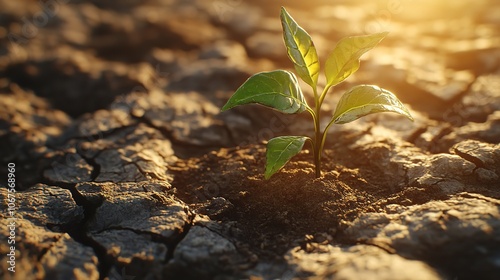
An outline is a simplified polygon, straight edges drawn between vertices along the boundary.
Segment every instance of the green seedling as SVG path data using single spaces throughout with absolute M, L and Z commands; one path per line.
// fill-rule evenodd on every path
M 330 121 L 322 131 L 320 124 L 320 109 L 329 90 L 343 81 L 359 69 L 361 56 L 374 47 L 386 36 L 387 32 L 361 36 L 348 37 L 341 39 L 326 60 L 325 67 L 326 85 L 320 94 L 318 94 L 318 78 L 320 71 L 320 64 L 314 43 L 308 33 L 298 25 L 286 10 L 282 7 L 280 16 L 282 25 L 284 42 L 287 49 L 288 56 L 293 63 L 298 76 L 313 89 L 314 97 L 314 108 L 307 104 L 296 77 L 292 72 L 284 70 L 277 70 L 269 72 L 261 72 L 252 76 L 242 85 L 238 89 L 223 107 L 222 112 L 239 105 L 254 103 L 266 106 L 286 114 L 297 114 L 306 111 L 313 117 L 315 135 L 311 138 L 306 136 L 286 136 L 276 137 L 268 141 L 267 145 L 265 178 L 268 179 L 282 168 L 290 159 L 301 151 L 306 141 L 311 143 L 313 152 L 315 168 L 315 174 L 317 178 L 321 176 L 321 157 L 328 129 L 333 124 L 345 124 L 372 113 L 385 112 L 392 112 L 400 114 L 413 121 L 412 117 L 409 112 L 393 93 L 374 85 L 359 85 L 352 88 L 343 94 Z

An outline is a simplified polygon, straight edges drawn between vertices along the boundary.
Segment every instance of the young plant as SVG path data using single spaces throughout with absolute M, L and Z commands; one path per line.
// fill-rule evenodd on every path
M 400 114 L 413 121 L 409 112 L 393 93 L 374 85 L 359 85 L 352 88 L 342 95 L 332 118 L 322 131 L 320 124 L 320 108 L 329 90 L 343 81 L 352 74 L 357 71 L 360 65 L 360 57 L 379 43 L 388 34 L 386 32 L 363 36 L 348 37 L 341 39 L 326 60 L 325 67 L 326 85 L 320 94 L 317 89 L 320 65 L 314 44 L 308 33 L 296 23 L 286 10 L 282 7 L 280 16 L 283 29 L 283 36 L 289 57 L 292 62 L 299 77 L 306 83 L 312 87 L 314 95 L 314 108 L 307 104 L 296 77 L 293 73 L 285 70 L 279 70 L 258 73 L 252 76 L 242 85 L 238 89 L 223 107 L 222 112 L 239 105 L 254 103 L 263 105 L 287 114 L 297 114 L 306 111 L 313 117 L 315 135 L 311 138 L 306 136 L 281 136 L 269 140 L 267 145 L 265 178 L 268 179 L 285 165 L 290 159 L 301 151 L 306 141 L 311 141 L 315 167 L 315 174 L 317 178 L 321 176 L 321 157 L 328 129 L 333 124 L 345 124 L 372 113 L 385 112 L 392 112 Z

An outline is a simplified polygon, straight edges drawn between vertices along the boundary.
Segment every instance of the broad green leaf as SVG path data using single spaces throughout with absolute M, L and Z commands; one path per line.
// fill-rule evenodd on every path
M 360 85 L 354 87 L 345 93 L 344 93 L 339 102 L 335 111 L 335 113 L 332 119 L 333 123 L 340 124 L 348 123 L 366 115 L 379 112 L 394 112 L 405 116 L 409 119 L 413 121 L 413 119 L 409 112 L 397 97 L 391 92 L 374 85 Z
M 283 167 L 290 159 L 301 151 L 305 142 L 309 138 L 301 136 L 282 136 L 280 137 L 276 137 L 270 140 L 267 145 L 265 179 L 268 179 Z
M 360 65 L 360 57 L 365 53 L 377 45 L 389 32 L 383 32 L 370 35 L 347 37 L 340 40 L 328 58 L 325 65 L 325 74 L 327 78 L 327 86 L 334 86 L 345 80 L 348 77 L 359 69 Z
M 300 27 L 284 8 L 282 7 L 280 16 L 283 29 L 283 36 L 289 58 L 293 62 L 298 75 L 308 84 L 315 89 L 316 87 L 319 74 L 320 66 L 316 49 L 312 40 L 308 33 L 304 29 Z
M 303 112 L 306 108 L 307 104 L 298 83 L 296 76 L 291 72 L 283 70 L 277 70 L 275 71 L 258 73 L 252 76 L 242 85 L 238 89 L 223 107 L 221 111 L 225 111 L 239 105 L 252 103 L 256 103 L 267 106 L 284 113 L 291 114 Z

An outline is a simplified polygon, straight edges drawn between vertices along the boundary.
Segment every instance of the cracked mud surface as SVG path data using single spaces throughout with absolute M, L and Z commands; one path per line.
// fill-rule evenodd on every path
M 277 135 L 311 135 L 313 128 L 307 115 L 284 116 L 260 106 L 239 107 L 220 114 L 220 109 L 237 87 L 255 72 L 289 67 L 277 15 L 281 4 L 267 1 L 128 1 L 118 4 L 111 1 L 61 1 L 46 9 L 38 3 L 0 0 L 0 161 L 0 199 L 5 206 L 9 192 L 5 186 L 8 162 L 16 164 L 16 274 L 7 271 L 8 208 L 1 211 L 0 279 L 497 279 L 500 274 L 500 31 L 499 3 L 491 0 L 454 2 L 402 1 L 398 7 L 383 1 L 351 1 L 332 5 L 328 1 L 318 0 L 316 9 L 297 1 L 288 1 L 289 12 L 311 33 L 322 59 L 340 37 L 390 29 L 390 36 L 362 61 L 360 69 L 325 100 L 323 117 L 331 115 L 341 91 L 360 83 L 376 84 L 395 92 L 409 108 L 416 121 L 412 123 L 392 114 L 371 115 L 347 125 L 331 127 L 322 163 L 323 177 L 316 180 L 309 146 L 269 180 L 264 180 L 265 141 Z

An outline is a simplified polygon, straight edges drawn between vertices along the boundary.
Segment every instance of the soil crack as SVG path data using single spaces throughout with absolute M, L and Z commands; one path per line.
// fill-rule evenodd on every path
M 97 209 L 101 205 L 94 203 L 90 202 L 80 193 L 76 190 L 76 185 L 67 184 L 66 188 L 71 192 L 72 196 L 75 201 L 77 205 L 83 207 L 84 211 L 84 217 L 82 221 L 76 225 L 70 228 L 67 228 L 66 231 L 75 241 L 81 244 L 92 248 L 97 257 L 98 261 L 97 265 L 100 277 L 98 278 L 101 280 L 105 279 L 107 277 L 112 266 L 106 252 L 106 248 L 102 246 L 96 241 L 89 237 L 88 232 L 87 226 L 89 221 L 94 217 Z
M 459 156 L 464 159 L 476 165 L 476 168 L 474 169 L 483 168 L 487 169 L 486 165 L 480 159 L 465 152 L 460 151 L 460 149 L 456 148 L 454 148 L 454 152 Z
M 92 166 L 92 170 L 90 176 L 92 182 L 94 182 L 99 175 L 100 174 L 101 166 L 101 165 L 96 162 L 95 158 L 86 157 L 80 154 L 80 155 L 85 161 L 85 162 L 91 166 Z M 96 157 L 98 156 L 97 154 Z
M 178 245 L 186 236 L 194 224 L 194 222 L 196 215 L 189 210 L 187 210 L 188 217 L 188 221 L 184 226 L 181 233 L 173 237 L 168 244 L 164 244 L 168 247 L 167 254 L 165 259 L 165 263 L 167 263 L 171 260 L 173 259 L 175 251 Z

